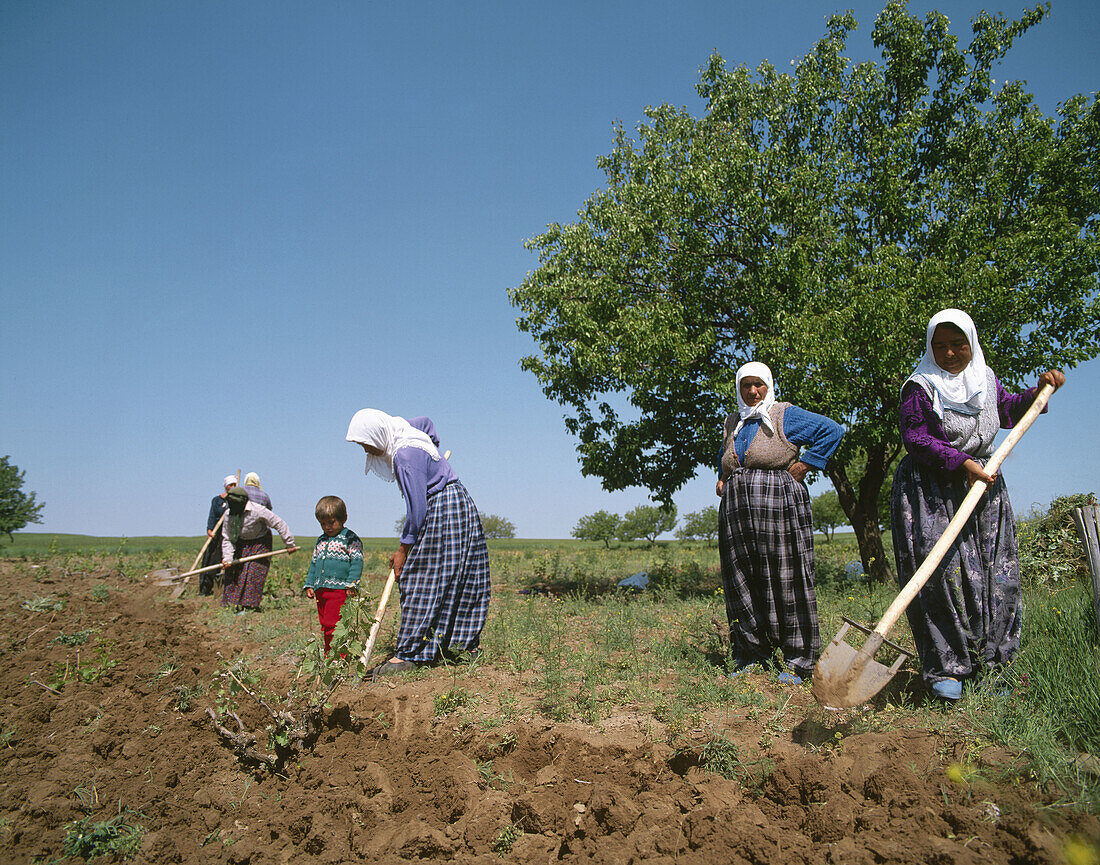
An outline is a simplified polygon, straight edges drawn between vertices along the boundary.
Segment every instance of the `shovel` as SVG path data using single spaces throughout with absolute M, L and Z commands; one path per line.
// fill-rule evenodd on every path
M 896 645 L 886 640 L 886 636 L 901 615 L 923 587 L 949 550 L 968 519 L 988 489 L 988 484 L 980 480 L 974 483 L 941 537 L 872 631 L 847 619 L 837 635 L 830 643 L 816 665 L 813 677 L 813 694 L 820 704 L 831 709 L 849 708 L 868 701 L 884 687 L 910 655 Z M 985 472 L 994 474 L 1046 405 L 1055 387 L 1047 383 L 1040 390 L 1031 406 L 986 464 Z M 884 642 L 900 654 L 890 668 L 875 661 L 874 655 Z M 867 634 L 863 646 L 858 650 L 842 640 L 851 626 Z

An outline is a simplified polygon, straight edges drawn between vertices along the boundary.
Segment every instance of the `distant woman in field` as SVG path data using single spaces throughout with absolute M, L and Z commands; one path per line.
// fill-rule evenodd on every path
M 205 568 L 219 563 L 222 553 L 221 546 L 222 528 L 219 522 L 227 508 L 227 495 L 230 489 L 237 485 L 237 478 L 234 474 L 223 478 L 223 492 L 213 497 L 209 510 L 206 531 L 208 539 L 201 561 L 201 567 Z M 200 575 L 199 590 L 199 595 L 212 595 L 216 571 L 208 571 Z
M 901 391 L 900 422 L 902 440 L 907 453 L 896 470 L 891 497 L 892 533 L 899 583 L 905 585 L 936 544 L 973 483 L 981 479 L 991 487 L 968 520 L 954 544 L 907 611 L 927 686 L 941 699 L 955 701 L 962 696 L 962 680 L 1011 661 L 1018 650 L 1022 624 L 1020 581 L 1013 513 L 1003 478 L 984 471 L 999 429 L 1013 427 L 1035 399 L 1037 387 L 1017 394 L 1008 394 L 985 361 L 972 319 L 963 311 L 948 308 L 934 315 L 926 329 L 926 351 Z M 1066 378 L 1058 369 L 1042 373 L 1038 382 L 1060 387 Z
M 250 472 L 245 476 L 244 485 L 245 489 L 250 501 L 255 502 L 271 510 L 273 507 L 269 494 L 262 489 L 259 477 L 255 472 Z
M 250 500 L 244 487 L 234 486 L 227 494 L 228 510 L 223 526 L 222 552 L 223 566 L 226 570 L 222 606 L 235 606 L 239 611 L 260 609 L 264 585 L 270 566 L 270 558 L 265 558 L 230 567 L 233 560 L 272 551 L 272 528 L 278 531 L 290 553 L 296 552 L 295 540 L 286 523 L 269 509 Z
M 389 558 L 400 585 L 401 621 L 394 656 L 374 669 L 374 677 L 403 672 L 438 659 L 440 654 L 477 653 L 490 599 L 490 575 L 487 548 L 476 505 L 446 459 L 441 458 L 433 423 L 427 416 L 407 420 L 372 409 L 358 411 L 350 422 L 346 439 L 361 446 L 367 454 L 366 473 L 396 484 L 405 500 L 406 514 L 397 551 Z
M 769 660 L 781 649 L 786 667 L 779 680 L 797 685 L 811 673 L 820 649 L 815 595 L 811 505 L 804 478 L 811 469 L 824 469 L 844 433 L 835 421 L 785 402 L 776 402 L 771 371 L 764 363 L 750 362 L 739 368 L 736 378 L 739 411 L 726 417 L 716 492 L 721 498 L 719 509 L 719 550 L 735 675 Z

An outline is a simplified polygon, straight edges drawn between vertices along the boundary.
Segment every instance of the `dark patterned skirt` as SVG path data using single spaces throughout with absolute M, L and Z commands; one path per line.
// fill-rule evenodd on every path
M 806 487 L 783 470 L 736 469 L 724 486 L 719 511 L 719 546 L 725 602 L 730 631 L 731 646 L 739 662 L 766 661 L 781 649 L 785 663 L 801 675 L 809 675 L 820 651 L 814 583 L 814 559 L 810 500 Z
M 950 677 L 964 679 L 991 668 L 1011 662 L 1019 647 L 1022 624 L 1022 603 L 1014 518 L 1004 479 L 1000 475 L 969 518 L 951 549 L 906 611 L 928 684 Z M 891 498 L 892 533 L 899 584 L 904 587 L 942 535 L 969 490 L 959 472 L 947 473 L 924 467 L 906 455 L 896 469 Z
M 222 606 L 233 606 L 258 610 L 261 605 L 264 585 L 270 566 L 271 558 L 264 558 L 233 567 L 225 572 Z M 253 540 L 243 540 L 239 542 L 235 551 L 234 560 L 272 551 L 272 535 L 269 530 L 263 537 Z
M 202 556 L 200 567 L 204 568 L 220 564 L 222 552 L 222 529 L 220 524 L 211 538 Z M 199 594 L 204 595 L 212 595 L 213 587 L 219 572 L 215 570 L 199 574 Z
M 454 480 L 429 498 L 425 522 L 399 577 L 401 617 L 395 655 L 404 660 L 426 662 L 435 661 L 441 651 L 451 652 L 476 651 L 487 615 L 490 596 L 490 574 L 488 553 L 479 516 L 473 501 L 461 483 Z

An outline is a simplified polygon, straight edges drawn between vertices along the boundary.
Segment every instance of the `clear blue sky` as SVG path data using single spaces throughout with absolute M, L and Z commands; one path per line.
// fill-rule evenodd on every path
M 316 535 L 313 506 L 320 495 L 339 494 L 349 503 L 349 525 L 365 536 L 389 535 L 403 507 L 397 488 L 363 476 L 363 452 L 343 440 L 349 418 L 362 407 L 433 416 L 454 465 L 482 510 L 511 518 L 521 537 L 567 537 L 579 516 L 603 508 L 621 513 L 648 500 L 644 489 L 607 494 L 595 478 L 583 478 L 562 415 L 517 363 L 531 349 L 505 293 L 538 264 L 521 244 L 553 221 L 569 221 L 604 180 L 594 161 L 612 148 L 612 122 L 635 127 L 645 105 L 666 102 L 700 109 L 694 90 L 700 68 L 716 48 L 731 65 L 769 60 L 781 69 L 809 50 L 837 5 L 803 0 L 687 2 L 253 2 L 82 2 L 7 0 L 0 7 L 0 290 L 4 307 L 0 356 L 0 454 L 9 454 L 46 506 L 40 531 L 125 535 L 202 533 L 208 503 L 226 473 L 255 470 L 295 532 Z M 1096 413 L 1100 360 L 1078 369 L 1005 468 L 1018 512 L 1057 494 L 1100 489 Z M 1051 18 L 1020 40 L 998 78 L 1025 78 L 1048 114 L 1065 98 L 1097 87 L 1100 5 L 1093 0 L 1055 0 Z M 964 43 L 979 2 L 919 2 L 911 10 L 942 9 Z M 676 497 L 681 514 L 714 503 L 712 473 L 706 469 Z M 860 28 L 848 47 L 857 60 L 873 56 L 869 33 L 881 3 L 855 2 Z

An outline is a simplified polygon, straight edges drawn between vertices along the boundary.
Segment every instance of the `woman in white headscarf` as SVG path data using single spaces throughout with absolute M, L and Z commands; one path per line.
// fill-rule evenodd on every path
M 716 492 L 721 498 L 719 509 L 719 546 L 726 608 L 729 624 L 734 675 L 773 661 L 781 650 L 785 667 L 778 678 L 795 685 L 810 675 L 820 649 L 814 587 L 814 565 L 810 500 L 803 480 L 811 469 L 823 469 L 843 437 L 843 429 L 833 420 L 775 399 L 772 371 L 763 363 L 751 362 L 739 368 L 736 378 L 738 412 L 726 417 Z
M 406 516 L 397 550 L 389 560 L 400 582 L 401 620 L 394 657 L 374 669 L 374 677 L 406 671 L 446 656 L 477 652 L 490 598 L 490 575 L 487 548 L 477 508 L 447 460 L 440 457 L 433 422 L 425 416 L 406 420 L 371 408 L 358 411 L 350 422 L 346 439 L 362 446 L 367 455 L 366 472 L 389 482 L 396 482 L 406 504 Z
M 1009 395 L 986 363 L 971 316 L 954 308 L 937 313 L 927 324 L 925 353 L 901 390 L 900 421 L 902 440 L 907 452 L 896 470 L 891 497 L 892 533 L 899 583 L 904 587 L 943 533 L 974 481 L 981 480 L 991 485 L 950 550 L 907 611 L 928 688 L 940 699 L 955 701 L 962 696 L 962 681 L 1012 661 L 1018 649 L 1022 625 L 1022 610 L 1014 517 L 1003 477 L 987 474 L 983 465 L 992 454 L 995 436 L 1001 428 L 1011 428 L 1032 404 L 1038 388 Z M 1042 373 L 1038 382 L 1060 387 L 1066 379 L 1058 369 Z

